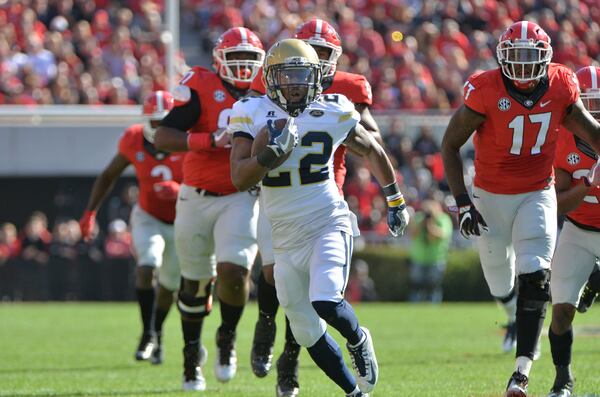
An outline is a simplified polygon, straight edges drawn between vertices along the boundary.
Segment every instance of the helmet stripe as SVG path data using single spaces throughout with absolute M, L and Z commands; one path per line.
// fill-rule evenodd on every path
M 157 112 L 161 114 L 163 113 L 164 109 L 163 95 L 163 91 L 158 91 L 156 92 L 157 98 Z
M 521 24 L 521 40 L 527 40 L 528 22 L 529 21 L 522 21 Z
M 590 66 L 591 78 L 591 88 L 594 89 L 598 89 L 597 70 L 597 68 L 593 66 L 591 68 Z
M 242 42 L 242 44 L 247 44 L 248 40 L 247 36 L 247 32 L 246 32 L 245 28 L 240 27 L 239 29 Z
M 321 37 L 323 22 L 321 19 L 316 19 L 315 37 L 316 35 L 319 39 Z

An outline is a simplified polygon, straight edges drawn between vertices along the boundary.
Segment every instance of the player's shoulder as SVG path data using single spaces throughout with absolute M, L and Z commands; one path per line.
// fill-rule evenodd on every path
M 342 71 L 336 71 L 336 72 L 333 78 L 334 83 L 346 85 L 352 87 L 360 87 L 364 85 L 367 81 L 366 77 L 360 74 Z
M 477 71 L 470 75 L 466 82 L 476 88 L 480 88 L 488 86 L 494 86 L 502 82 L 502 74 L 500 68 L 493 69 L 484 71 Z
M 269 106 L 269 102 L 268 98 L 264 95 L 255 95 L 251 96 L 248 96 L 238 100 L 232 105 L 233 114 L 242 114 L 251 115 L 257 113 L 261 109 L 263 109 Z
M 143 124 L 133 124 L 125 129 L 121 137 L 121 140 L 128 140 L 130 141 L 141 140 L 143 136 L 143 128 L 144 128 Z
M 371 86 L 366 77 L 362 75 L 348 72 L 338 71 L 335 74 L 330 88 L 325 91 L 335 93 L 341 93 L 347 96 L 351 100 L 356 103 L 365 103 L 369 105 L 372 103 L 372 93 Z
M 354 109 L 354 105 L 346 95 L 339 93 L 333 94 L 322 94 L 308 107 L 311 109 L 320 109 L 328 112 L 335 113 L 343 113 L 352 112 Z
M 548 67 L 548 78 L 551 85 L 557 84 L 566 85 L 571 88 L 577 89 L 578 84 L 576 76 L 574 72 L 569 68 L 561 64 L 555 63 L 550 63 Z

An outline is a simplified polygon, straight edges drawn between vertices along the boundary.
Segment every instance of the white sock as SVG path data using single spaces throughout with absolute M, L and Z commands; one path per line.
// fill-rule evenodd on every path
M 515 371 L 519 372 L 528 377 L 531 370 L 532 365 L 533 361 L 528 357 L 526 356 L 520 356 L 516 358 Z
M 500 306 L 504 309 L 507 315 L 509 324 L 510 323 L 516 322 L 517 295 L 516 297 L 516 293 L 511 300 L 505 303 L 498 301 L 497 301 Z

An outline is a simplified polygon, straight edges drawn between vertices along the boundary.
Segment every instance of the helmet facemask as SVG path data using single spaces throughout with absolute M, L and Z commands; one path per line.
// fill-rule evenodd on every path
M 552 49 L 549 43 L 541 40 L 536 42 L 530 40 L 516 40 L 512 41 L 508 40 L 502 41 L 497 45 L 497 57 L 504 75 L 516 83 L 530 83 L 538 80 L 546 75 L 548 66 L 552 57 Z
M 313 38 L 304 41 L 311 45 L 316 50 L 319 55 L 320 53 L 318 47 L 325 48 L 329 51 L 329 55 L 328 59 L 324 59 L 319 56 L 322 73 L 322 78 L 330 78 L 334 76 L 336 71 L 337 63 L 338 59 L 342 52 L 341 47 L 336 46 L 324 40 L 316 40 Z
M 595 119 L 600 121 L 600 89 L 589 89 L 580 93 L 580 97 L 582 101 L 584 106 L 588 111 Z
M 321 70 L 320 65 L 300 61 L 298 62 L 272 65 L 266 68 L 265 77 L 265 81 L 267 89 L 267 96 L 293 117 L 297 116 L 311 103 L 315 100 L 322 90 L 321 83 Z
M 264 51 L 256 49 L 255 47 L 249 46 L 246 49 L 239 46 L 222 49 L 215 49 L 213 55 L 216 60 L 217 71 L 221 78 L 225 81 L 240 89 L 248 89 L 262 66 L 264 59 Z

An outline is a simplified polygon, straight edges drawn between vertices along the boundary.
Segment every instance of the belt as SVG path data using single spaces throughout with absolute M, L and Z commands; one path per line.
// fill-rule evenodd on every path
M 195 191 L 201 196 L 207 196 L 216 197 L 225 196 L 226 194 L 208 191 L 205 189 L 196 188 Z

